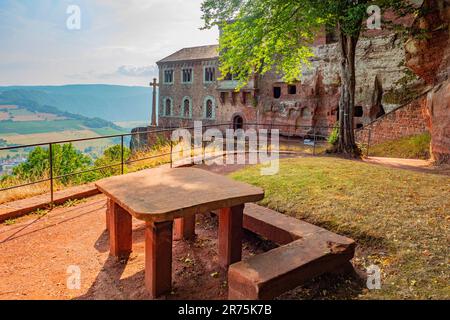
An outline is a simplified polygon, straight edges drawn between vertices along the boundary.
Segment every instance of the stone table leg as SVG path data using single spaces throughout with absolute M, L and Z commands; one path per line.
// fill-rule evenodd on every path
M 240 205 L 234 207 L 221 209 L 219 215 L 219 230 L 218 234 L 219 248 L 219 262 L 221 266 L 226 268 L 233 263 L 241 261 L 242 255 L 243 218 L 244 205 Z
M 145 284 L 147 289 L 153 298 L 156 298 L 165 293 L 170 292 L 172 279 L 172 230 L 173 224 L 172 220 L 167 222 L 147 222 L 145 233 Z
M 108 230 L 110 229 L 110 225 L 111 215 L 110 213 L 114 205 L 114 201 L 112 199 L 108 198 L 107 200 L 106 217 L 105 215 L 106 221 L 106 230 Z
M 110 244 L 110 254 L 116 257 L 120 258 L 124 258 L 128 257 L 132 250 L 132 218 L 130 214 L 120 206 L 113 202 L 109 210 L 109 222 Z
M 175 219 L 174 226 L 174 239 L 177 240 L 193 240 L 195 237 L 195 215 L 194 215 L 187 217 L 183 218 Z

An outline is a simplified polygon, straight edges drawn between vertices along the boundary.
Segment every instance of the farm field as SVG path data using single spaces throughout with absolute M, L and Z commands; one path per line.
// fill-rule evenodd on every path
M 98 137 L 104 135 L 87 128 L 80 130 L 68 130 L 55 132 L 51 132 L 31 134 L 10 134 L 6 135 L 0 134 L 0 138 L 5 139 L 10 144 L 25 145 L 56 141 L 80 139 Z M 95 156 L 102 153 L 104 149 L 118 142 L 111 138 L 109 139 L 102 139 L 77 142 L 73 143 L 76 148 L 81 151 L 89 150 L 89 153 L 93 156 Z M 19 149 L 17 152 L 7 151 L 0 151 L 0 158 L 6 157 L 8 155 L 12 156 L 18 154 L 24 154 L 23 149 Z
M 138 127 L 144 127 L 148 125 L 148 123 L 144 121 L 118 121 L 113 123 L 123 128 L 130 129 L 132 129 Z
M 34 112 L 27 109 L 11 105 L 0 105 L 0 139 L 6 141 L 4 146 L 19 145 L 26 145 L 89 138 L 126 133 L 127 130 L 116 127 L 93 127 L 99 124 L 95 123 L 91 128 L 89 123 L 82 119 L 70 119 L 58 114 Z M 113 139 L 103 139 L 77 142 L 73 145 L 79 150 L 88 154 L 94 158 L 103 153 L 104 150 L 114 144 L 119 143 L 120 139 Z M 30 149 L 21 148 L 16 150 L 0 151 L 0 160 L 9 157 L 26 157 Z
M 79 120 L 61 120 L 59 121 L 18 121 L 20 122 L 2 121 L 0 124 L 0 137 L 8 134 L 19 134 L 23 135 L 65 131 L 70 130 L 84 130 L 85 128 Z

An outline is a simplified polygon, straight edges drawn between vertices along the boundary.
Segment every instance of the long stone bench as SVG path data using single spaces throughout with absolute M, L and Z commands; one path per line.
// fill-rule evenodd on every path
M 252 204 L 247 204 L 244 213 L 244 228 L 272 241 L 282 246 L 265 253 L 255 256 L 230 266 L 228 273 L 229 299 L 234 300 L 244 300 L 272 299 L 287 291 L 291 290 L 313 278 L 329 272 L 341 272 L 351 267 L 349 261 L 353 258 L 355 249 L 355 242 L 351 239 L 336 234 L 300 220 L 286 216 L 272 210 Z

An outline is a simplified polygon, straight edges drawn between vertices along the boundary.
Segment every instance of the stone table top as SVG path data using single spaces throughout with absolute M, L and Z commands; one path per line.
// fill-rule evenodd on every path
M 206 213 L 215 210 L 252 202 L 256 202 L 264 198 L 264 191 L 260 188 L 232 180 L 227 177 L 196 168 L 155 168 L 101 180 L 96 183 L 97 188 L 116 203 L 136 218 L 145 221 L 167 221 L 195 214 Z

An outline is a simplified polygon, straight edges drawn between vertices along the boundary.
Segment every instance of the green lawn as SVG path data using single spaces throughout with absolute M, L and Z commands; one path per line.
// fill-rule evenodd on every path
M 450 277 L 448 265 L 449 251 L 448 245 L 450 213 L 450 177 L 380 167 L 361 162 L 332 158 L 319 158 L 289 159 L 281 160 L 279 175 L 261 177 L 259 166 L 249 167 L 231 175 L 235 179 L 263 187 L 267 195 L 261 204 L 283 213 L 305 220 L 356 240 L 358 247 L 354 264 L 361 270 L 372 264 L 378 265 L 382 270 L 382 289 L 373 291 L 361 288 L 357 294 L 345 292 L 352 290 L 352 285 L 342 284 L 338 296 L 365 299 L 450 299 Z M 312 297 L 304 293 L 299 293 L 299 298 Z M 333 298 L 329 291 L 324 298 Z

